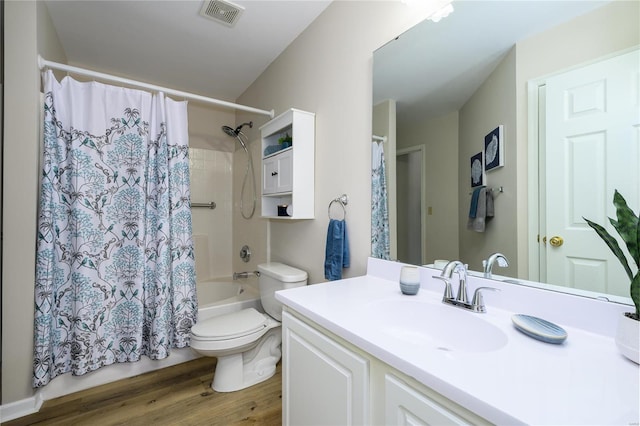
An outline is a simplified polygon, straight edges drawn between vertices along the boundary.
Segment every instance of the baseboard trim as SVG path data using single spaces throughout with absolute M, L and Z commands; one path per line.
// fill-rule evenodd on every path
M 35 396 L 6 404 L 0 405 L 0 418 L 2 422 L 4 422 L 12 420 L 35 413 L 39 411 L 44 401 L 42 399 L 39 395 L 35 395 Z

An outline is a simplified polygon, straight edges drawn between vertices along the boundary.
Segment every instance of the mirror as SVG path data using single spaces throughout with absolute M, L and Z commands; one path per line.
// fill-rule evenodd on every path
M 509 268 L 494 268 L 494 273 L 518 282 L 527 280 L 553 284 L 544 287 L 596 296 L 606 294 L 609 299 L 628 303 L 628 279 L 623 274 L 621 289 L 614 288 L 600 271 L 608 268 L 592 261 L 561 268 L 560 279 L 547 273 L 547 263 L 559 250 L 544 243 L 546 235 L 545 220 L 547 214 L 546 157 L 540 154 L 547 129 L 538 125 L 538 105 L 545 106 L 545 87 L 555 76 L 637 49 L 640 39 L 637 2 L 603 1 L 532 2 L 524 1 L 456 1 L 451 15 L 437 23 L 426 20 L 374 52 L 373 73 L 373 135 L 387 137 L 383 143 L 388 187 L 391 258 L 410 263 L 431 264 L 437 259 L 462 259 L 473 270 L 482 271 L 482 260 L 495 252 L 504 253 L 509 261 Z M 572 184 L 581 194 L 581 200 L 571 199 L 576 227 L 585 232 L 584 216 L 602 224 L 615 214 L 612 204 L 613 185 L 623 193 L 636 213 L 640 204 L 640 176 L 622 176 L 604 186 L 600 173 L 585 173 L 586 184 Z M 484 151 L 484 138 L 500 125 L 503 132 L 504 165 L 484 173 L 483 185 L 492 190 L 495 214 L 482 233 L 466 229 L 471 198 L 471 157 Z M 399 233 L 411 214 L 401 196 L 412 199 L 418 219 L 409 229 L 409 234 L 420 235 L 419 242 L 409 245 Z M 600 250 L 596 257 L 608 250 L 593 232 L 583 246 Z M 638 133 L 627 138 L 636 144 L 631 149 L 634 166 L 625 170 L 638 170 Z M 408 195 L 407 173 L 419 182 L 414 196 Z M 580 288 L 580 282 L 595 275 L 598 284 Z M 585 92 L 575 92 L 576 100 L 583 94 L 587 103 L 594 99 Z M 423 159 L 418 166 L 407 167 L 416 155 Z M 574 239 L 566 237 L 562 251 L 569 247 Z M 552 112 L 541 109 L 539 115 L 545 118 Z M 592 158 L 583 156 L 582 167 Z M 589 140 L 588 148 L 598 143 Z M 607 269 L 621 269 L 618 264 Z

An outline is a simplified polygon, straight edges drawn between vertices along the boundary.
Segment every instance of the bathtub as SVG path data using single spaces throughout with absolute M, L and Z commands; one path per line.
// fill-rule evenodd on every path
M 212 317 L 237 311 L 251 307 L 263 313 L 258 289 L 257 278 L 253 277 L 234 281 L 229 278 L 216 279 L 197 283 L 198 307 L 198 321 L 202 321 Z
M 57 377 L 44 387 L 37 390 L 34 396 L 34 407 L 27 410 L 25 415 L 38 411 L 43 401 L 48 400 L 104 384 L 182 363 L 198 358 L 199 354 L 188 348 L 171 349 L 170 355 L 166 358 L 161 360 L 152 360 L 144 355 L 138 362 L 130 363 L 118 363 L 103 367 L 97 370 L 82 376 L 73 376 L 68 373 Z M 198 305 L 198 321 L 252 307 L 263 313 L 258 289 L 257 278 L 252 277 L 235 281 L 229 278 L 217 278 L 207 281 L 197 283 Z

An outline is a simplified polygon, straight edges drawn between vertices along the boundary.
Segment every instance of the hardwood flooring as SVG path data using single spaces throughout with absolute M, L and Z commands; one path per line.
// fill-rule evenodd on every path
M 2 426 L 42 425 L 89 425 L 93 426 L 122 425 L 132 426 L 163 425 L 210 425 L 258 425 L 269 426 L 281 425 L 282 406 L 281 379 L 281 362 L 278 366 L 275 376 L 266 381 L 238 392 L 218 393 L 212 390 L 210 386 L 216 362 L 215 358 L 204 357 L 189 362 L 46 401 L 38 413 L 3 423 Z

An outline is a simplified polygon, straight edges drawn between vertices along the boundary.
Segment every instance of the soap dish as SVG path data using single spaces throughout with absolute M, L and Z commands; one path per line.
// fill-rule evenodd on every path
M 561 327 L 555 324 L 537 317 L 521 314 L 516 314 L 512 316 L 512 320 L 516 329 L 533 338 L 547 343 L 560 344 L 567 338 L 567 332 Z

